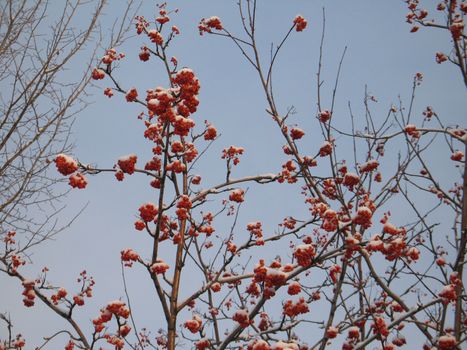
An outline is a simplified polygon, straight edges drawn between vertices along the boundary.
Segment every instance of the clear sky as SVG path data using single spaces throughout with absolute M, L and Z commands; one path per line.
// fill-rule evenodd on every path
M 323 103 L 329 105 L 337 67 L 343 51 L 347 47 L 338 90 L 334 118 L 338 128 L 351 130 L 347 106 L 350 101 L 359 126 L 364 110 L 363 102 L 365 86 L 379 101 L 372 106 L 376 120 L 382 120 L 391 104 L 398 104 L 399 97 L 408 105 L 414 73 L 423 72 L 424 80 L 417 93 L 415 108 L 419 117 L 427 105 L 431 105 L 446 125 L 465 124 L 465 89 L 457 69 L 449 64 L 437 65 L 434 58 L 437 51 L 449 52 L 449 37 L 443 31 L 424 29 L 415 34 L 409 33 L 410 27 L 405 21 L 406 7 L 403 1 L 385 1 L 363 0 L 353 1 L 297 0 L 293 1 L 259 0 L 257 33 L 264 60 L 268 59 L 270 43 L 278 43 L 298 13 L 310 22 L 303 33 L 293 33 L 278 60 L 274 80 L 279 110 L 282 114 L 291 106 L 295 106 L 296 114 L 290 123 L 298 123 L 308 134 L 303 146 L 315 153 L 322 141 L 316 122 L 316 79 L 323 7 L 326 14 L 326 25 L 323 64 Z M 194 118 L 200 126 L 205 119 L 212 122 L 222 135 L 212 146 L 197 166 L 206 186 L 222 182 L 226 165 L 220 158 L 221 150 L 230 145 L 243 146 L 246 151 L 234 173 L 234 177 L 279 171 L 285 158 L 281 151 L 281 135 L 265 111 L 267 105 L 255 72 L 230 41 L 214 36 L 199 36 L 197 26 L 201 17 L 220 16 L 225 27 L 236 34 L 242 32 L 235 0 L 168 1 L 169 8 L 179 8 L 180 12 L 171 16 L 172 22 L 180 28 L 181 34 L 172 44 L 169 52 L 178 58 L 179 66 L 193 68 L 201 83 L 200 107 Z M 131 247 L 143 254 L 148 253 L 147 239 L 133 229 L 138 206 L 147 201 L 156 201 L 156 195 L 146 178 L 134 175 L 119 184 L 110 173 L 89 177 L 89 186 L 84 190 L 74 190 L 62 201 L 67 204 L 66 217 L 70 217 L 84 206 L 85 210 L 69 228 L 55 240 L 37 248 L 33 255 L 34 265 L 24 269 L 33 278 L 44 265 L 50 267 L 49 280 L 72 291 L 76 285 L 74 281 L 81 270 L 86 269 L 96 280 L 95 295 L 77 315 L 82 322 L 94 318 L 107 301 L 124 297 L 120 267 L 120 249 Z M 92 104 L 79 115 L 74 126 L 75 156 L 82 162 L 111 168 L 119 157 L 132 152 L 146 159 L 152 147 L 142 136 L 144 128 L 136 118 L 141 110 L 134 104 L 127 104 L 119 94 L 109 100 L 102 91 L 111 82 L 104 80 L 91 93 Z M 241 233 L 247 222 L 260 220 L 267 230 L 272 231 L 288 215 L 303 217 L 307 212 L 298 187 L 270 186 L 251 186 L 246 203 L 241 209 L 238 226 Z M 27 309 L 21 305 L 21 287 L 16 281 L 0 275 L 0 311 L 10 311 L 17 332 L 23 332 L 30 347 L 39 345 L 40 337 L 49 335 L 61 327 L 61 320 L 37 302 L 35 308 Z M 153 61 L 142 63 L 137 58 L 140 46 L 150 43 L 144 37 L 133 37 L 117 49 L 127 55 L 116 75 L 121 77 L 122 85 L 128 88 L 135 86 L 142 92 L 149 88 L 169 85 L 160 64 Z M 139 267 L 127 271 L 129 290 L 140 327 L 147 326 L 155 331 L 163 325 L 162 314 L 147 275 Z M 109 1 L 102 29 L 103 38 L 108 37 L 114 17 L 121 15 L 123 8 L 120 1 Z M 145 0 L 138 12 L 150 20 L 155 12 L 153 1 Z M 231 218 L 225 218 L 215 225 L 220 237 L 231 229 Z M 432 160 L 442 162 L 446 155 L 435 151 Z M 61 348 L 65 341 L 65 337 L 57 342 L 56 348 Z M 5 329 L 0 327 L 0 339 L 5 337 Z M 452 176 L 444 173 L 441 165 L 437 175 Z M 52 5 L 61 4 L 60 0 L 51 0 Z M 425 1 L 431 8 L 435 1 Z M 343 143 L 342 154 L 347 153 Z

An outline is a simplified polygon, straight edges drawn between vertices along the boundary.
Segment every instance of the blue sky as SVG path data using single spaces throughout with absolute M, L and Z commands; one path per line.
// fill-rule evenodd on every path
M 390 105 L 398 103 L 399 96 L 407 105 L 414 74 L 421 71 L 425 79 L 418 90 L 415 108 L 419 122 L 425 106 L 431 105 L 446 125 L 465 124 L 465 89 L 457 69 L 449 64 L 437 65 L 434 59 L 436 51 L 450 52 L 449 37 L 443 31 L 424 29 L 415 34 L 409 33 L 410 27 L 405 21 L 406 8 L 403 1 L 281 1 L 259 1 L 257 31 L 259 47 L 266 62 L 271 43 L 278 43 L 298 13 L 310 22 L 303 33 L 293 33 L 278 60 L 274 80 L 275 92 L 281 114 L 293 105 L 297 113 L 289 123 L 300 125 L 308 135 L 300 145 L 314 154 L 323 141 L 316 122 L 316 76 L 323 6 L 326 14 L 326 26 L 323 63 L 323 105 L 329 105 L 337 67 L 343 51 L 347 47 L 338 89 L 334 119 L 339 128 L 351 130 L 347 106 L 350 101 L 358 123 L 364 112 L 363 100 L 365 88 L 379 100 L 372 105 L 376 120 L 383 120 Z M 205 119 L 211 121 L 222 135 L 211 147 L 202 161 L 197 165 L 205 186 L 222 182 L 225 166 L 220 158 L 221 150 L 230 145 L 243 146 L 246 151 L 234 173 L 234 177 L 279 171 L 285 158 L 281 151 L 281 135 L 265 111 L 267 105 L 255 72 L 230 41 L 214 36 L 198 36 L 197 25 L 201 17 L 220 16 L 225 27 L 236 34 L 242 32 L 235 1 L 175 1 L 168 1 L 169 8 L 180 8 L 179 13 L 171 16 L 172 22 L 180 28 L 182 34 L 171 44 L 170 53 L 178 58 L 179 66 L 193 68 L 201 83 L 200 108 L 194 118 L 200 126 Z M 134 175 L 119 184 L 110 173 L 89 177 L 89 186 L 84 190 L 73 190 L 62 202 L 67 204 L 66 216 L 70 217 L 86 205 L 85 210 L 69 229 L 52 242 L 37 248 L 33 257 L 35 264 L 24 269 L 34 277 L 45 264 L 49 267 L 51 281 L 72 291 L 74 281 L 81 270 L 86 269 L 96 279 L 95 296 L 84 309 L 78 311 L 79 319 L 85 321 L 97 316 L 99 310 L 107 301 L 124 297 L 120 272 L 119 253 L 122 248 L 133 247 L 144 255 L 148 240 L 132 228 L 139 205 L 157 198 L 147 179 Z M 143 127 L 136 117 L 141 110 L 134 104 L 127 104 L 119 94 L 109 100 L 101 91 L 111 83 L 105 79 L 90 92 L 93 103 L 79 115 L 74 126 L 75 156 L 82 162 L 110 168 L 120 156 L 135 152 L 141 157 L 140 166 L 149 154 L 152 146 L 142 137 Z M 241 209 L 238 228 L 244 228 L 249 221 L 261 220 L 268 231 L 273 231 L 285 215 L 302 216 L 307 213 L 298 187 L 268 186 L 252 186 L 246 196 L 247 202 Z M 17 331 L 26 336 L 29 345 L 38 345 L 40 337 L 51 334 L 60 327 L 62 321 L 37 302 L 33 309 L 24 309 L 20 299 L 21 287 L 16 282 L 1 275 L 0 280 L 3 289 L 0 311 L 10 310 Z M 126 88 L 136 87 L 142 92 L 149 88 L 169 85 L 160 65 L 153 61 L 142 63 L 137 58 L 140 46 L 150 43 L 144 37 L 132 37 L 117 49 L 127 55 L 117 74 Z M 137 267 L 126 273 L 140 327 L 149 326 L 156 330 L 163 325 L 162 316 L 147 275 Z M 102 29 L 104 38 L 110 33 L 110 23 L 122 13 L 123 5 L 113 1 L 107 8 Z M 149 20 L 154 12 L 154 2 L 144 1 L 139 12 Z M 225 218 L 216 225 L 220 235 L 230 230 L 231 219 Z M 433 163 L 443 164 L 448 155 L 434 149 Z M 438 175 L 456 177 L 439 166 Z M 342 154 L 346 154 L 347 150 L 344 142 L 341 147 Z M 59 339 L 57 346 L 65 343 L 65 339 Z M 0 340 L 6 332 L 0 328 Z M 399 214 L 405 220 L 402 209 Z

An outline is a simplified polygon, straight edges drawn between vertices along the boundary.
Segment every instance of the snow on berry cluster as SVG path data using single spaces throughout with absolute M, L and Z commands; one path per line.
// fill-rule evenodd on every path
M 86 177 L 81 173 L 76 171 L 79 169 L 78 162 L 71 157 L 64 154 L 60 154 L 56 156 L 54 161 L 56 165 L 58 172 L 65 176 L 70 175 L 69 180 L 69 185 L 74 188 L 83 189 L 87 186 L 88 183 Z

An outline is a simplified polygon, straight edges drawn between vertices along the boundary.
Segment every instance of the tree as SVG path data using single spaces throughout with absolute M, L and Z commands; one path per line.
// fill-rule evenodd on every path
M 83 98 L 84 91 L 89 82 L 89 67 L 83 66 L 83 74 L 74 81 L 64 76 L 65 71 L 76 57 L 80 57 L 80 53 L 90 42 L 96 31 L 98 20 L 104 6 L 104 1 L 99 1 L 89 20 L 80 27 L 75 28 L 74 18 L 87 8 L 84 2 L 65 2 L 57 19 L 52 28 L 45 27 L 53 23 L 48 22 L 49 4 L 43 1 L 18 1 L 10 0 L 2 2 L 0 10 L 0 30 L 2 39 L 0 43 L 0 60 L 2 68 L 0 78 L 2 83 L 1 102 L 0 171 L 1 185 L 0 223 L 2 231 L 15 230 L 23 239 L 22 252 L 54 235 L 59 230 L 55 221 L 60 210 L 47 207 L 54 204 L 59 195 L 53 188 L 58 180 L 47 173 L 48 160 L 54 158 L 58 153 L 71 151 L 69 140 L 70 126 L 74 117 L 85 105 Z M 46 217 L 40 215 L 40 211 L 47 211 Z M 43 37 L 46 30 L 50 30 L 46 38 Z M 8 252 L 3 250 L 2 255 Z
M 65 193 L 57 191 L 57 183 L 61 181 L 48 171 L 51 161 L 60 153 L 73 151 L 70 139 L 71 128 L 76 116 L 90 103 L 87 94 L 91 80 L 90 73 L 95 60 L 95 51 L 101 43 L 99 36 L 99 23 L 106 1 L 66 1 L 55 4 L 55 9 L 49 2 L 41 0 L 4 0 L 0 5 L 0 83 L 0 229 L 3 237 L 9 236 L 0 250 L 2 264 L 13 258 L 16 264 L 22 265 L 29 259 L 33 248 L 51 239 L 65 228 L 73 219 L 66 221 L 60 218 L 64 206 L 59 203 Z M 117 44 L 123 40 L 125 26 L 115 27 L 110 42 Z M 13 250 L 9 244 L 16 240 L 17 244 Z M 72 74 L 68 73 L 71 67 L 75 68 Z M 10 272 L 2 268 L 2 272 Z
M 68 333 L 70 339 L 65 348 L 95 349 L 106 342 L 117 349 L 132 347 L 218 349 L 244 348 L 253 349 L 392 349 L 406 345 L 427 349 L 459 349 L 466 338 L 465 291 L 463 287 L 463 272 L 467 235 L 465 150 L 467 130 L 458 126 L 446 126 L 431 106 L 425 107 L 423 114 L 415 111 L 416 92 L 423 81 L 422 73 L 415 73 L 408 105 L 402 100 L 389 107 L 384 118 L 374 116 L 372 103 L 377 99 L 366 91 L 362 117 L 356 114 L 349 103 L 350 128 L 343 129 L 336 121 L 336 99 L 345 49 L 340 60 L 330 97 L 325 100 L 322 75 L 325 25 L 324 12 L 317 78 L 317 104 L 313 130 L 309 132 L 304 122 L 295 118 L 295 108 L 283 108 L 273 87 L 273 73 L 279 54 L 293 35 L 308 29 L 308 20 L 299 14 L 294 18 L 279 44 L 271 47 L 269 61 L 265 61 L 257 36 L 257 1 L 247 0 L 238 2 L 242 33 L 227 28 L 217 16 L 201 19 L 198 28 L 200 35 L 211 35 L 230 40 L 257 74 L 267 105 L 266 110 L 284 143 L 279 157 L 285 157 L 280 171 L 237 177 L 246 149 L 231 145 L 223 150 L 221 157 L 225 162 L 225 178 L 219 183 L 204 183 L 210 170 L 196 167 L 218 138 L 218 131 L 211 122 L 197 122 L 200 82 L 193 70 L 181 67 L 170 50 L 181 31 L 170 23 L 174 14 L 166 4 L 159 5 L 154 23 L 141 16 L 135 17 L 136 41 L 144 41 L 138 58 L 145 64 L 161 64 L 169 83 L 164 87 L 132 87 L 136 82 L 120 77 L 117 62 L 125 57 L 114 48 L 108 49 L 91 75 L 94 80 L 107 82 L 104 93 L 115 104 L 113 94 L 124 95 L 127 102 L 135 105 L 150 151 L 120 157 L 113 166 L 103 167 L 79 161 L 66 154 L 59 154 L 54 161 L 58 171 L 68 177 L 72 188 L 85 189 L 91 176 L 113 173 L 119 182 L 138 175 L 149 177 L 152 190 L 136 211 L 135 229 L 147 235 L 146 251 L 124 248 L 120 253 L 125 298 L 111 301 L 92 315 L 92 325 L 77 322 L 76 312 L 92 295 L 94 281 L 85 270 L 80 274 L 78 291 L 72 294 L 62 287 L 50 284 L 45 270 L 36 280 L 27 279 L 21 271 L 13 233 L 4 233 L 4 241 L 10 249 L 2 259 L 2 270 L 22 281 L 25 306 L 33 306 L 37 297 L 72 326 L 56 334 Z M 447 31 L 452 38 L 452 54 L 436 53 L 436 62 L 450 61 L 457 66 L 465 79 L 465 38 L 463 20 L 467 7 L 464 2 L 444 1 L 436 8 L 447 23 L 428 20 L 429 12 L 421 8 L 418 1 L 408 1 L 408 19 L 415 33 L 420 25 Z M 248 194 L 263 186 L 298 189 L 298 202 L 304 203 L 304 213 L 289 213 L 287 207 L 274 232 L 271 224 L 258 219 L 240 227 L 241 209 L 250 199 Z M 147 328 L 137 328 L 125 277 L 125 268 L 142 269 L 151 282 L 165 322 L 155 339 Z M 464 184 L 452 183 L 451 176 L 437 176 L 434 148 L 441 148 Z M 321 135 L 323 144 L 312 148 L 306 142 L 309 133 Z M 6 348 L 22 348 L 21 339 L 13 340 L 4 341 Z M 405 216 L 396 210 L 398 205 L 411 214 Z M 275 258 L 270 255 L 271 251 L 279 253 Z M 419 339 L 410 339 L 412 332 Z

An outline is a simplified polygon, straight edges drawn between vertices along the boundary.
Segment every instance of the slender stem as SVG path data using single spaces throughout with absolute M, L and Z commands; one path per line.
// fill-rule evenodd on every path
M 457 278 L 461 281 L 456 287 L 457 298 L 455 310 L 454 328 L 456 340 L 460 341 L 462 334 L 462 328 L 463 300 L 462 296 L 463 288 L 463 273 L 465 261 L 465 255 L 467 240 L 467 195 L 466 197 L 467 189 L 467 161 L 464 161 L 463 188 L 463 194 L 461 224 L 461 235 L 458 247 L 458 256 L 455 265 L 455 269 L 457 273 Z M 465 151 L 467 155 L 467 141 L 466 143 Z

